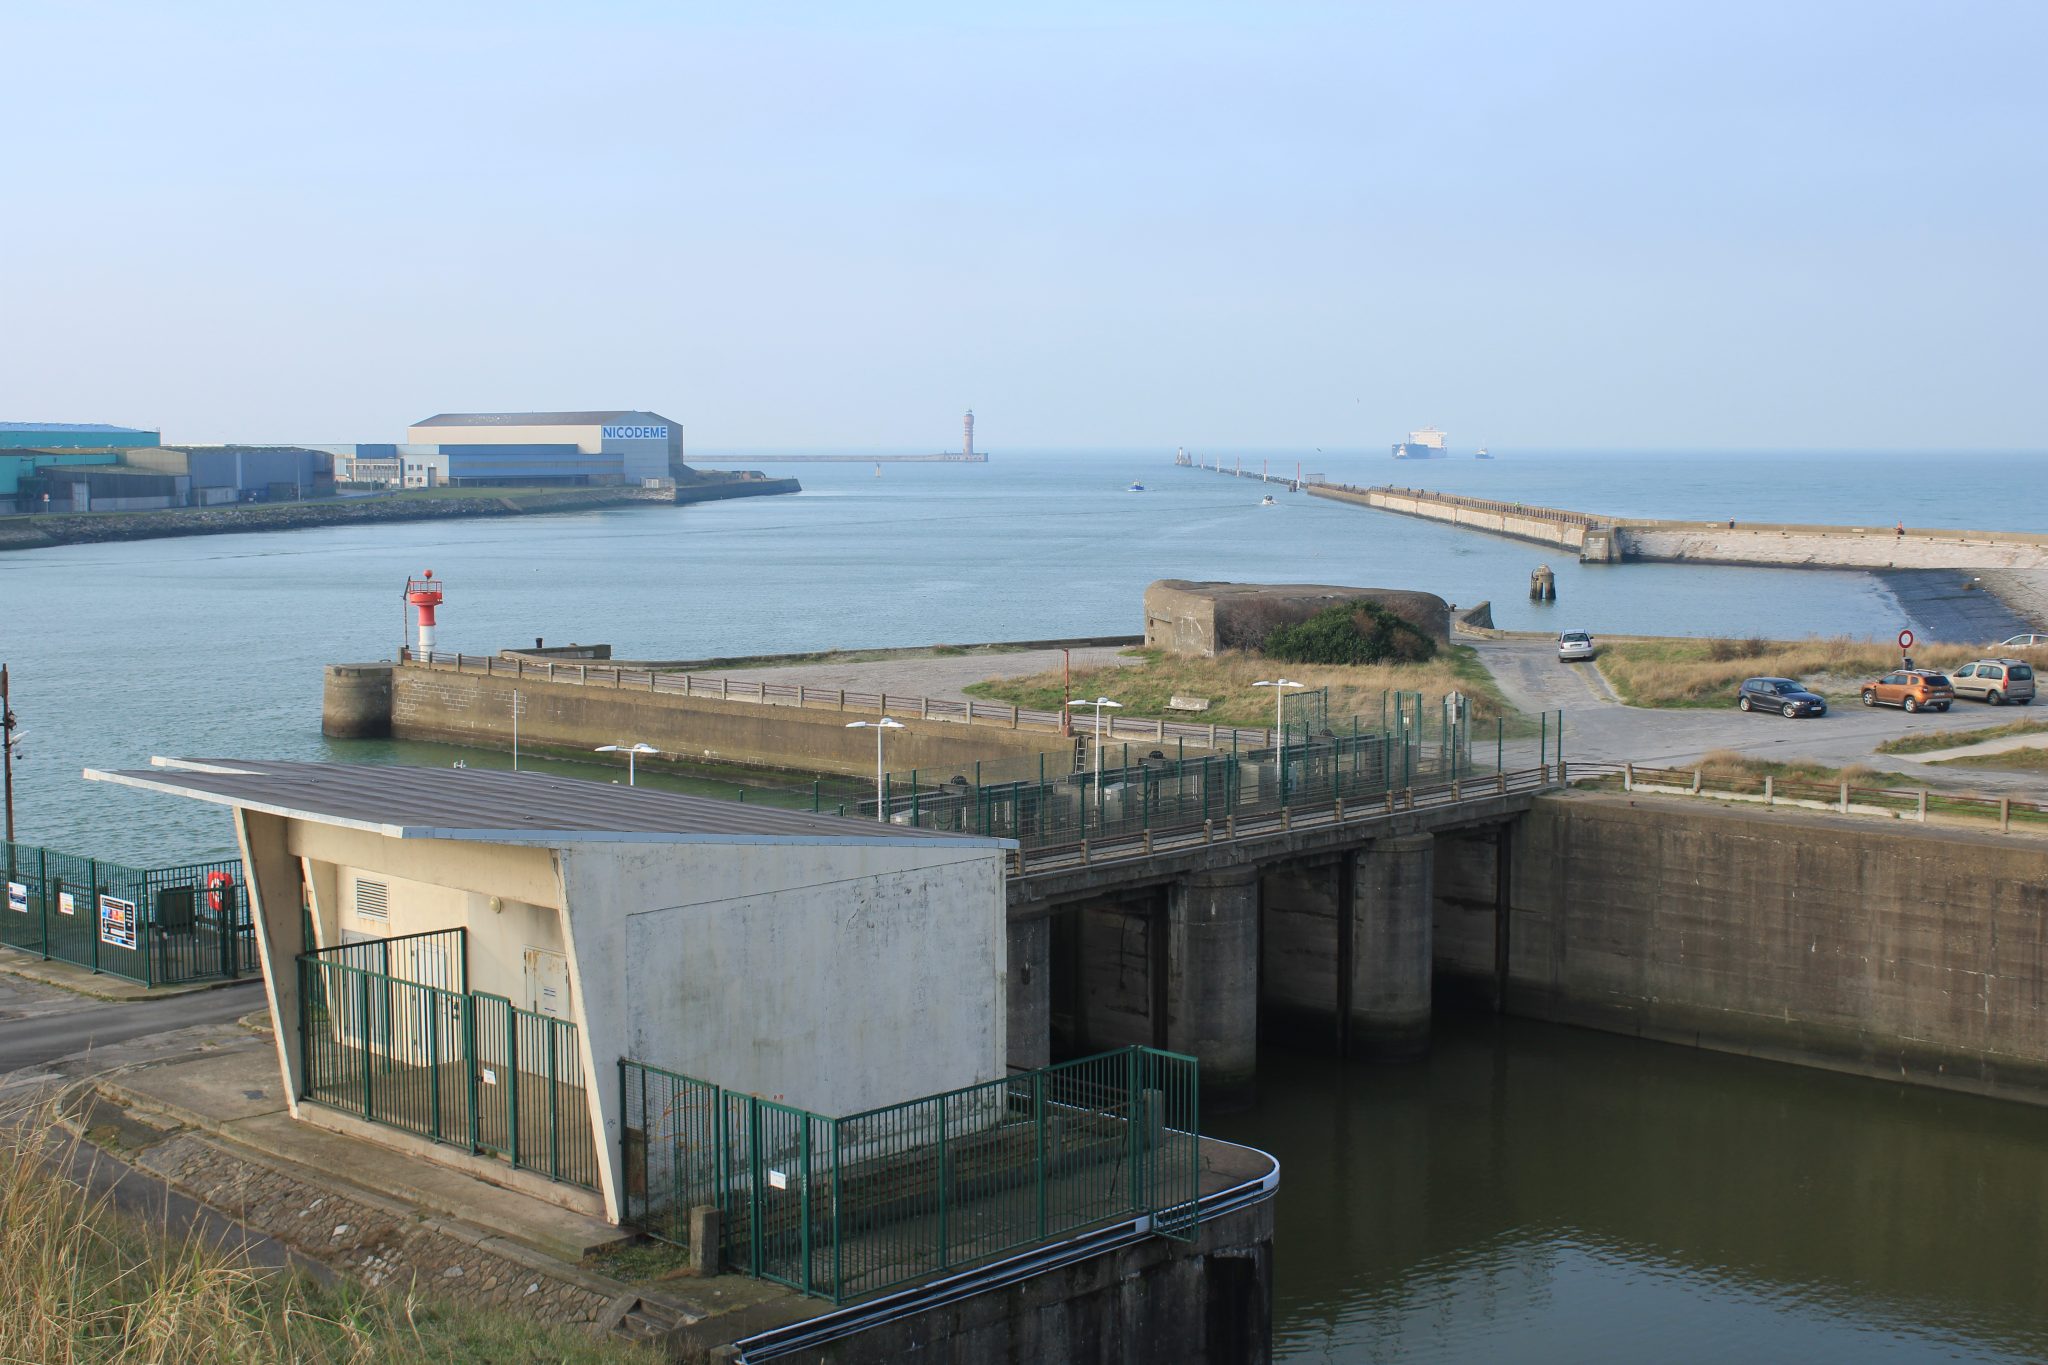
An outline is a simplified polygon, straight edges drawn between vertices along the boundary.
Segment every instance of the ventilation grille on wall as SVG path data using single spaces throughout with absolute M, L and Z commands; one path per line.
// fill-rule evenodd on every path
M 361 919 L 388 922 L 388 886 L 384 883 L 359 878 L 354 881 L 354 898 L 356 915 Z

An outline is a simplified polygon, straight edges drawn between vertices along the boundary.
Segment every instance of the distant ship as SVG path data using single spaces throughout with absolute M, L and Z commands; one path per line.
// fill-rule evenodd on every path
M 1481 460 L 1491 460 L 1495 458 L 1490 455 L 1485 447 L 1480 447 L 1475 453 L 1475 458 Z
M 1128 487 L 1127 491 L 1134 492 L 1141 492 L 1146 491 L 1144 485 L 1140 482 L 1133 481 Z
M 1406 440 L 1394 443 L 1392 447 L 1393 459 L 1431 459 L 1446 458 L 1449 454 L 1446 434 L 1432 425 L 1409 433 Z

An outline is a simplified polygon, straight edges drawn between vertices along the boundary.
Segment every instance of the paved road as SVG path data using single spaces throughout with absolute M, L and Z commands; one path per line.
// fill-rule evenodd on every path
M 0 975 L 0 1075 L 82 1053 L 191 1026 L 229 1022 L 262 1006 L 263 997 L 259 981 L 156 1000 L 104 1003 L 10 976 Z
M 2038 792 L 2048 787 L 2041 775 L 1976 769 L 1963 772 L 1929 766 L 1919 758 L 1875 753 L 1875 746 L 1886 739 L 1928 731 L 1959 731 L 2005 724 L 2039 710 L 2038 706 L 2022 711 L 1960 701 L 1950 713 L 1908 715 L 1891 708 L 1866 709 L 1851 702 L 1818 719 L 1796 720 L 1742 713 L 1736 709 L 1654 710 L 1625 706 L 1592 665 L 1559 663 L 1550 640 L 1470 640 L 1512 703 L 1524 711 L 1564 710 L 1567 759 L 1637 763 L 1650 766 L 1684 766 L 1719 748 L 1770 761 L 1812 760 L 1834 766 L 1861 764 L 1961 789 L 1991 792 Z

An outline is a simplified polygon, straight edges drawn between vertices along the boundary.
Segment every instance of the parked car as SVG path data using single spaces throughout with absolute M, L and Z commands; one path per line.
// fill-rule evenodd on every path
M 1909 713 L 1925 709 L 1946 712 L 1953 702 L 1955 695 L 1949 678 L 1944 674 L 1927 670 L 1905 669 L 1892 672 L 1862 686 L 1861 699 L 1865 706 L 1899 706 Z
M 1558 656 L 1561 662 L 1587 661 L 1595 658 L 1596 646 L 1589 632 L 1579 630 L 1561 632 L 1558 642 Z
M 2048 646 L 2048 634 L 2038 633 L 2029 633 L 2012 636 L 1998 643 L 2001 648 L 2035 648 Z
M 1787 718 L 1826 715 L 1826 700 L 1795 680 L 1781 677 L 1756 677 L 1743 681 L 1738 692 L 1738 706 L 1743 711 L 1779 714 Z
M 1950 676 L 1957 697 L 1975 697 L 1994 705 L 2010 703 L 2027 705 L 2034 699 L 2036 684 L 2032 667 L 2024 661 L 2000 658 L 1976 661 L 1953 671 Z

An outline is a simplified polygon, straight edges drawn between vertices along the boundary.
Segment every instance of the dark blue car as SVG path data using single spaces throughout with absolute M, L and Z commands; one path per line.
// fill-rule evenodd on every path
M 1757 677 L 1745 680 L 1739 689 L 1737 706 L 1745 712 L 1765 712 L 1790 718 L 1825 715 L 1827 708 L 1825 699 L 1791 678 Z

